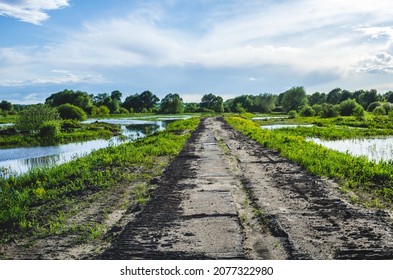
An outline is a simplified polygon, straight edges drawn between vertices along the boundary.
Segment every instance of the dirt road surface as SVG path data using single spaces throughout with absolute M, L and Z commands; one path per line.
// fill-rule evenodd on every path
M 331 181 L 309 175 L 299 166 L 279 156 L 276 152 L 266 149 L 232 129 L 222 118 L 208 118 L 203 120 L 180 154 L 167 169 L 159 181 L 150 201 L 128 224 L 111 246 L 97 258 L 102 259 L 393 259 L 393 230 L 392 217 L 386 211 L 365 209 L 350 204 L 341 195 L 336 184 Z

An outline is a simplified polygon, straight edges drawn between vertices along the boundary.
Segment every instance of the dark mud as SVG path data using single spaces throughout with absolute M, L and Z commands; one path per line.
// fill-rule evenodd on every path
M 112 245 L 98 259 L 393 259 L 393 230 L 391 217 L 386 211 L 365 209 L 352 205 L 343 198 L 334 182 L 309 175 L 299 166 L 278 156 L 277 152 L 266 149 L 234 130 L 221 118 L 209 118 L 203 120 L 177 158 L 173 161 L 159 181 L 150 201 L 125 228 Z

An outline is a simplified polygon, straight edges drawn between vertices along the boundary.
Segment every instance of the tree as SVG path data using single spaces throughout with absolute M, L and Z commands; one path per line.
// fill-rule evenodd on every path
M 307 105 L 308 100 L 307 99 L 306 93 L 303 87 L 294 87 L 285 92 L 282 98 L 282 105 L 285 112 L 290 112 L 288 111 L 294 110 L 298 111 L 299 109 L 300 108 L 306 105 Z
M 327 98 L 327 103 L 334 104 L 332 105 L 338 104 L 340 103 L 342 96 L 342 89 L 340 88 L 336 88 L 334 89 L 328 93 Z
M 140 94 L 131 95 L 127 97 L 122 105 L 122 106 L 130 111 L 138 112 L 147 111 L 152 111 L 155 106 L 156 106 L 160 99 L 155 95 L 149 91 L 145 91 Z
M 93 96 L 93 103 L 95 107 L 105 106 L 109 109 L 111 114 L 119 112 L 120 107 L 120 103 L 121 93 L 118 91 L 114 91 L 110 96 L 106 93 L 101 93 L 96 96 Z
M 393 91 L 388 91 L 384 96 L 387 102 L 393 103 Z
M 341 98 L 340 103 L 347 100 L 352 98 L 352 94 L 351 92 L 347 90 L 343 90 L 341 93 Z
M 109 112 L 113 114 L 119 112 L 120 107 L 120 103 L 119 101 L 115 99 L 111 99 L 109 102 L 104 105 L 105 106 L 111 111 Z
M 329 103 L 323 103 L 322 106 L 321 117 L 326 118 L 330 118 L 339 116 L 340 113 L 338 105 L 333 105 Z
M 20 112 L 18 119 L 16 121 L 15 126 L 17 130 L 25 131 L 34 133 L 39 131 L 40 128 L 44 122 L 51 121 L 59 119 L 59 115 L 57 109 L 44 104 L 39 104 L 37 105 L 32 105 L 26 108 L 24 111 Z
M 357 106 L 361 106 L 361 105 L 357 103 L 354 99 L 349 99 L 344 101 L 339 104 L 340 114 L 342 116 L 350 116 L 354 114 L 354 110 Z M 364 109 L 363 110 L 364 112 Z
M 249 95 L 243 95 L 234 98 L 232 104 L 231 108 L 230 106 L 231 111 L 236 112 L 242 113 L 246 111 L 250 112 L 253 111 L 254 102 L 253 101 L 254 97 Z M 238 110 L 239 108 L 241 111 L 241 112 Z
M 316 104 L 312 106 L 312 108 L 315 112 L 316 115 L 320 116 L 322 112 L 323 108 L 323 106 L 319 104 Z
M 369 91 L 365 91 L 360 94 L 358 98 L 358 103 L 363 106 L 364 109 L 368 109 L 367 108 L 371 103 L 376 102 L 382 100 L 382 97 L 378 95 L 377 91 L 374 89 L 373 89 Z
M 62 119 L 67 119 L 83 121 L 87 119 L 87 115 L 86 114 L 81 108 L 74 105 L 68 104 L 64 104 L 58 107 L 59 114 Z
M 316 92 L 309 96 L 308 97 L 309 105 L 314 106 L 312 105 L 318 104 L 322 104 L 326 102 L 326 94 L 324 93 Z
M 276 98 L 278 97 L 272 94 L 266 93 L 254 97 L 252 110 L 253 112 L 266 113 L 271 113 L 276 107 Z
M 140 95 L 138 94 L 134 94 L 136 95 L 131 95 L 127 97 L 126 98 L 122 105 L 122 106 L 131 112 L 138 112 L 143 109 L 141 108 L 142 104 L 140 101 Z
M 174 94 L 170 93 L 163 98 L 161 102 L 160 111 L 165 114 L 174 114 L 183 113 L 184 109 L 184 105 L 183 100 L 178 94 Z
M 116 100 L 120 102 L 121 102 L 122 94 L 120 91 L 116 90 L 114 91 L 112 91 L 111 96 L 110 96 L 112 100 Z
M 52 94 L 51 96 L 46 99 L 45 103 L 50 106 L 57 107 L 68 103 L 79 107 L 86 111 L 92 106 L 92 101 L 91 97 L 88 93 L 80 91 L 78 91 L 74 92 L 74 91 L 66 89 L 62 91 L 57 93 Z
M 307 105 L 303 107 L 302 107 L 300 111 L 300 115 L 304 117 L 312 117 L 316 115 L 316 112 L 315 111 L 311 106 Z
M 195 103 L 188 103 L 185 105 L 185 109 L 184 111 L 188 113 L 194 113 L 198 111 L 199 109 L 199 104 Z
M 211 93 L 210 94 L 204 95 L 202 98 L 201 102 L 200 107 L 203 108 L 214 111 L 215 112 L 220 113 L 224 112 L 224 104 L 223 99 L 221 96 L 217 96 Z
M 95 106 L 100 106 L 104 105 L 108 102 L 112 100 L 110 96 L 106 93 L 100 93 L 95 96 L 92 97 L 94 107 Z
M 2 100 L 0 104 L 0 109 L 4 111 L 12 111 L 13 109 L 13 105 L 9 102 L 5 100 Z

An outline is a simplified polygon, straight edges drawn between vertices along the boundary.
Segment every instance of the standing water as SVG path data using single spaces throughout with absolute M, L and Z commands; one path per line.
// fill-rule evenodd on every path
M 33 168 L 49 167 L 65 163 L 79 157 L 85 156 L 95 150 L 106 147 L 123 143 L 128 140 L 133 140 L 164 129 L 169 120 L 163 121 L 131 120 L 132 119 L 109 119 L 98 121 L 121 125 L 123 137 L 113 137 L 108 140 L 101 139 L 75 143 L 66 144 L 54 146 L 47 146 L 20 148 L 0 149 L 0 177 L 6 177 L 12 175 L 18 175 L 27 172 Z M 95 122 L 97 120 L 88 120 L 87 123 Z
M 377 162 L 382 161 L 393 161 L 393 137 L 387 137 L 385 138 L 356 139 L 338 140 L 322 140 L 318 138 L 307 138 L 307 139 L 323 146 L 327 148 L 341 152 L 348 153 L 354 156 L 366 156 L 370 160 Z

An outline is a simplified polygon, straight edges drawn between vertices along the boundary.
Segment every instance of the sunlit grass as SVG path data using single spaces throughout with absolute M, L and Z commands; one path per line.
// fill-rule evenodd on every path
M 55 234 L 62 230 L 63 222 L 63 209 L 65 204 L 72 204 L 74 198 L 82 197 L 87 194 L 95 193 L 115 187 L 119 184 L 140 178 L 144 183 L 150 170 L 154 169 L 161 156 L 171 157 L 178 154 L 189 137 L 191 131 L 195 129 L 199 122 L 198 118 L 176 121 L 168 126 L 168 130 L 128 143 L 95 151 L 85 157 L 52 168 L 34 169 L 23 175 L 0 179 L 0 235 L 3 240 L 7 239 L 13 234 L 26 234 L 38 231 L 44 231 Z M 145 185 L 146 191 L 137 188 L 137 201 L 144 202 L 148 199 L 147 194 L 149 187 Z M 179 129 L 186 133 L 178 133 Z
M 277 130 L 273 131 L 261 129 L 257 123 L 237 117 L 230 117 L 226 119 L 230 125 L 247 136 L 263 145 L 265 147 L 279 151 L 282 156 L 300 164 L 312 174 L 336 179 L 347 189 L 356 190 L 364 196 L 368 196 L 364 203 L 371 206 L 378 207 L 384 206 L 391 207 L 393 199 L 393 165 L 385 162 L 376 163 L 370 161 L 365 157 L 355 157 L 328 149 L 314 143 L 305 140 L 305 137 L 299 135 L 293 130 Z M 378 203 L 373 202 L 378 201 Z

